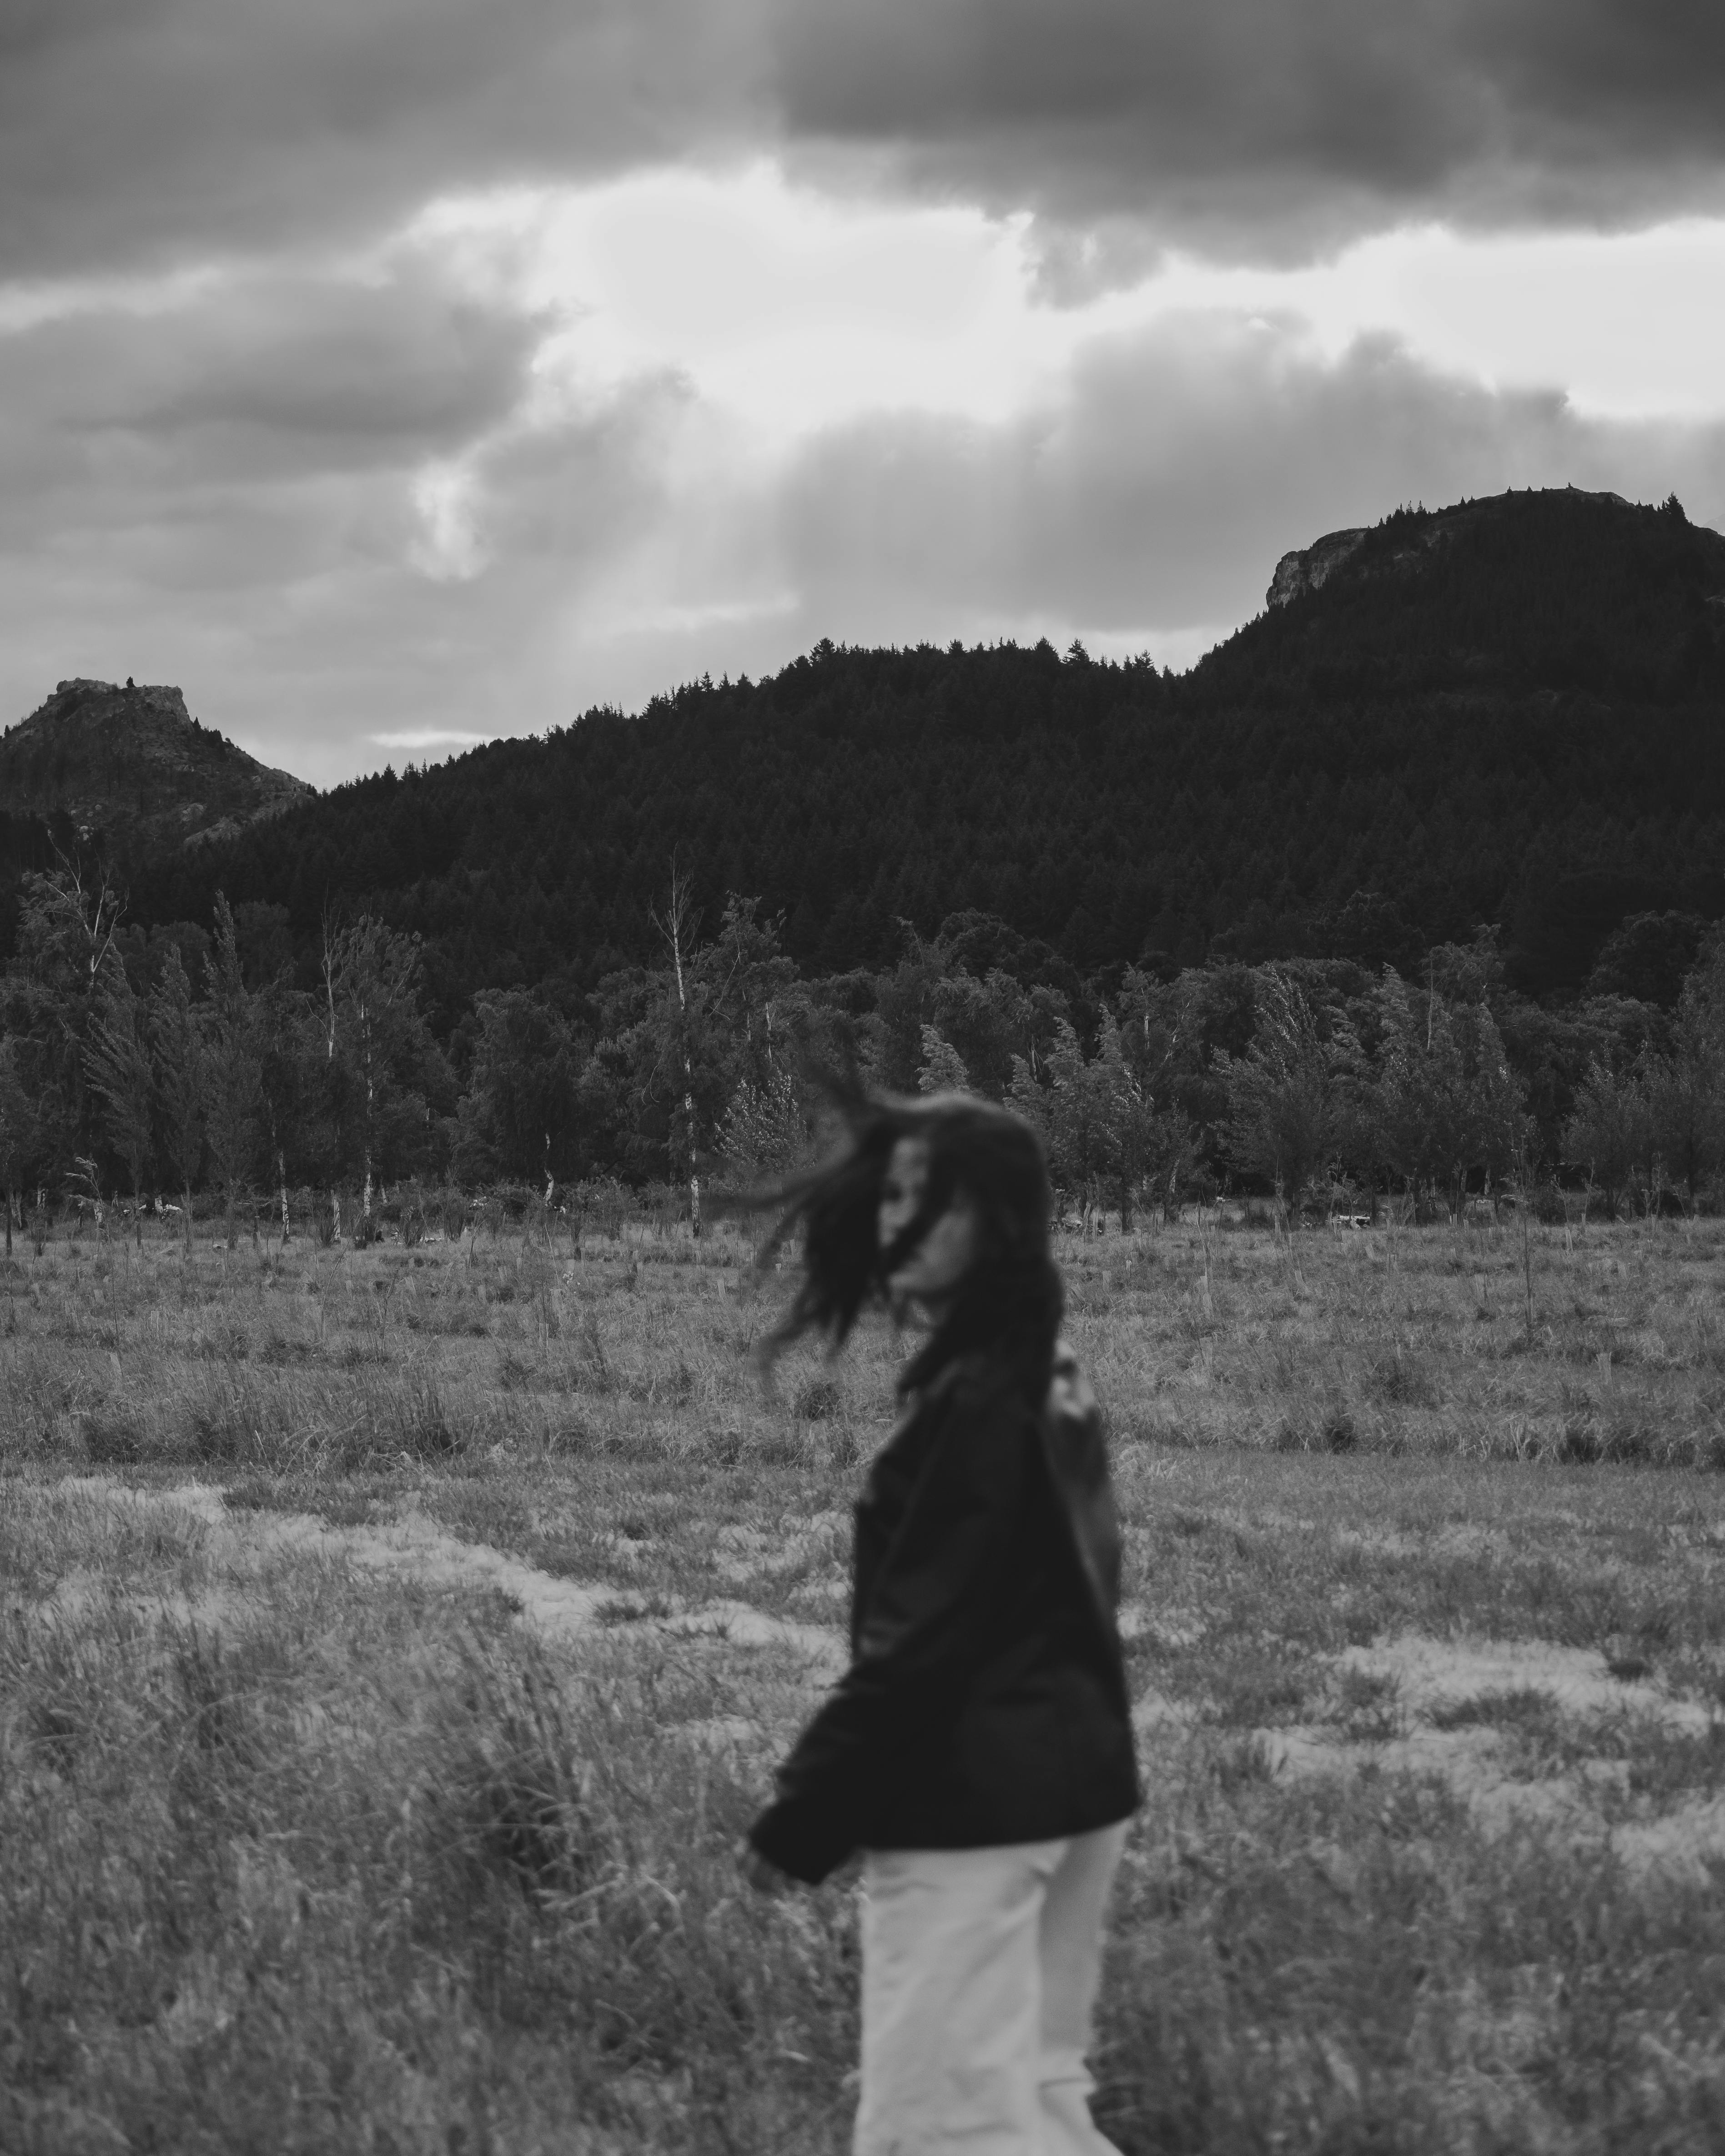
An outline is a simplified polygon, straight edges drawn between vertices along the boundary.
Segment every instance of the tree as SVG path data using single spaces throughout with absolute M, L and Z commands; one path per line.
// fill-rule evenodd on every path
M 254 995 L 254 1019 L 259 1044 L 260 1126 L 268 1164 L 274 1168 L 284 1245 L 291 1236 L 288 1192 L 290 1162 L 297 1176 L 310 1179 L 319 1158 L 320 1107 L 326 1103 L 327 1065 L 316 1007 L 312 999 L 294 990 L 284 975 L 267 978 Z
M 788 1174 L 809 1151 L 808 1123 L 796 1084 L 789 1070 L 780 1069 L 759 1085 L 747 1077 L 740 1081 L 718 1131 L 717 1149 L 733 1174 L 746 1183 Z
M 1614 1214 L 1623 1197 L 1649 1165 L 1652 1146 L 1652 1124 L 1647 1094 L 1639 1072 L 1632 1069 L 1615 1072 L 1604 1061 L 1595 1061 L 1577 1094 L 1575 1107 L 1563 1133 L 1564 1159 L 1587 1168 L 1590 1183 L 1599 1185 Z
M 1194 1175 L 1200 1162 L 1201 1133 L 1184 1105 L 1203 1042 L 1190 1026 L 1190 1008 L 1178 989 L 1153 980 L 1136 968 L 1128 968 L 1122 979 L 1116 1034 L 1120 1055 L 1135 1082 L 1143 1115 L 1138 1139 L 1142 1150 L 1142 1178 L 1157 1190 L 1165 1217 L 1174 1216 L 1183 1187 Z
M 1111 1188 L 1125 1233 L 1132 1229 L 1134 1197 L 1147 1174 L 1171 1170 L 1175 1153 L 1190 1150 L 1191 1127 L 1176 1111 L 1159 1111 L 1125 1055 L 1122 1029 L 1111 1014 L 1105 1012 L 1099 1024 L 1097 1053 L 1087 1059 L 1070 1021 L 1059 1020 L 1052 1045 L 1035 1069 L 1027 1057 L 1015 1058 L 1008 1102 L 1042 1134 L 1055 1184 L 1093 1205 Z
M 1378 1161 L 1410 1189 L 1441 1188 L 1458 1204 L 1471 1172 L 1508 1175 L 1526 1146 L 1527 1122 L 1524 1090 L 1508 1063 L 1496 1021 L 1487 1006 L 1455 1007 L 1435 991 L 1421 991 L 1417 1001 L 1400 978 L 1387 968 L 1371 1002 L 1380 1031 L 1377 1074 L 1368 1105 Z
M 876 978 L 874 998 L 877 1081 L 895 1091 L 913 1089 L 925 1058 L 924 1034 L 931 1027 L 957 1052 L 966 1069 L 966 1089 L 994 1101 L 1003 1099 L 1012 1081 L 1014 1058 L 1034 1056 L 1051 1046 L 1057 1019 L 1071 1014 L 1068 996 L 1043 980 L 1027 984 L 999 961 L 1004 958 L 1025 968 L 1052 957 L 1040 947 L 1029 947 L 1001 922 L 973 914 L 953 916 L 934 938 L 924 938 L 902 922 L 908 947 L 891 972 Z
M 1105 1161 L 1105 1138 L 1097 1123 L 1081 1045 L 1070 1020 L 1062 1019 L 1049 1050 L 1034 1063 L 1026 1056 L 1015 1058 L 1007 1103 L 1040 1132 L 1047 1155 L 1050 1178 L 1057 1190 L 1070 1193 L 1087 1204 Z
M 5 1205 L 5 1254 L 9 1260 L 13 1253 L 13 1210 L 17 1194 L 28 1175 L 39 1137 L 35 1110 L 24 1083 L 19 1041 L 13 1036 L 0 1037 L 0 1192 L 3 1192 Z
M 42 1166 L 68 1163 L 86 1142 L 90 1104 L 85 1067 L 85 1051 L 98 992 L 112 959 L 121 906 L 105 876 L 91 879 L 76 860 L 62 857 L 59 870 L 25 874 L 17 934 L 16 958 L 6 980 L 6 1029 L 25 1043 L 20 1055 L 24 1083 L 33 1101 Z
M 1725 1153 L 1725 1115 L 1722 1115 L 1720 1072 L 1694 1041 L 1680 1033 L 1669 1055 L 1650 1054 L 1644 1058 L 1640 1075 L 1645 1097 L 1651 1157 L 1658 1176 L 1681 1186 L 1693 1210 L 1703 1183 L 1717 1173 Z
M 1236 1168 L 1269 1180 L 1280 1202 L 1291 1207 L 1341 1148 L 1352 1108 L 1347 1086 L 1358 1062 L 1358 1044 L 1347 1024 L 1332 1013 L 1328 1033 L 1321 1030 L 1310 1000 L 1283 969 L 1272 966 L 1261 969 L 1256 1020 L 1250 1044 L 1243 1057 L 1220 1056 L 1217 1065 L 1227 1090 L 1228 1108 L 1224 1143 Z
M 1704 946 L 1700 960 L 1684 981 L 1673 1020 L 1669 1053 L 1643 1050 L 1641 1074 L 1646 1096 L 1653 1156 L 1660 1171 L 1682 1184 L 1693 1209 L 1702 1185 L 1725 1164 L 1725 945 L 1717 937 Z
M 526 989 L 483 991 L 475 1000 L 473 1015 L 477 1031 L 467 1089 L 458 1106 L 457 1172 L 469 1180 L 485 1180 L 501 1175 L 523 1180 L 567 1181 L 580 1174 L 580 1078 L 586 1055 L 571 1024 L 556 1008 Z
M 380 1170 L 404 1168 L 423 1147 L 431 1114 L 424 1090 L 436 1058 L 423 1011 L 423 950 L 418 937 L 393 931 L 367 913 L 343 930 L 326 930 L 323 971 L 326 1014 L 326 1056 L 344 1081 L 351 1152 L 362 1174 L 362 1219 L 371 1220 L 374 1184 Z
M 819 1031 L 817 1016 L 779 942 L 778 923 L 759 921 L 757 901 L 731 895 L 716 937 L 703 942 L 687 883 L 674 873 L 670 906 L 653 914 L 665 956 L 661 966 L 603 983 L 614 998 L 609 1027 L 594 1050 L 594 1066 L 626 1096 L 641 1159 L 660 1148 L 676 1179 L 689 1178 L 692 1218 L 699 1219 L 701 1162 L 744 1082 L 763 1095 Z
M 1165 983 L 1131 968 L 1123 975 L 1117 1002 L 1122 1050 L 1145 1096 L 1155 1102 L 1158 1114 L 1175 1119 L 1165 1127 L 1164 1151 L 1190 1142 L 1194 1168 L 1204 1155 L 1219 1160 L 1222 1130 L 1229 1116 L 1229 1060 L 1244 1056 L 1250 1047 L 1257 1017 L 1260 982 L 1255 969 L 1233 964 L 1187 970 Z M 1183 1173 L 1171 1156 L 1168 1172 Z
M 699 1239 L 701 1230 L 698 1128 L 696 1111 L 690 984 L 685 967 L 685 952 L 691 952 L 699 924 L 687 884 L 673 860 L 669 898 L 663 914 L 655 911 L 651 917 L 664 942 L 670 963 L 675 999 L 675 1018 L 669 1029 L 668 1049 L 672 1065 L 681 1078 L 681 1135 L 687 1158 L 692 1237 Z
M 970 1076 L 963 1057 L 933 1024 L 924 1024 L 921 1029 L 922 1057 L 917 1073 L 917 1091 L 924 1096 L 948 1091 L 967 1092 L 972 1090 Z
M 1029 988 L 997 966 L 979 978 L 963 970 L 950 970 L 931 983 L 929 1002 L 933 1025 L 959 1054 L 968 1075 L 968 1088 L 987 1098 L 1001 1099 L 1011 1082 L 1014 1058 L 1048 1046 L 1059 1019 L 1068 1014 L 1067 998 L 1048 987 Z
M 18 951 L 25 963 L 44 978 L 59 975 L 69 993 L 80 993 L 87 999 L 94 997 L 113 948 L 123 906 L 105 874 L 92 880 L 78 861 L 62 858 L 61 869 L 49 874 L 32 873 L 24 876 L 25 901 L 18 933 Z
M 181 1194 L 185 1251 L 190 1257 L 193 1236 L 193 1194 L 203 1152 L 205 1122 L 205 1075 L 203 1047 L 193 1005 L 189 980 L 177 947 L 169 944 L 149 1003 L 148 1035 L 152 1078 L 161 1137 L 160 1155 Z
M 261 1042 L 254 998 L 245 984 L 237 947 L 233 917 L 224 896 L 218 892 L 215 906 L 215 932 L 208 968 L 208 1000 L 202 1015 L 208 1140 L 213 1163 L 224 1194 L 228 1240 L 231 1249 L 236 1238 L 236 1211 L 241 1192 L 248 1186 L 258 1161 L 263 1096 Z
M 1128 1053 L 1127 1031 L 1111 1014 L 1105 1011 L 1098 1026 L 1098 1049 L 1086 1073 L 1103 1158 L 1102 1173 L 1114 1183 L 1123 1233 L 1132 1231 L 1135 1194 L 1150 1179 L 1171 1194 L 1195 1158 L 1195 1134 L 1189 1120 L 1174 1105 L 1161 1107 Z
M 118 959 L 110 956 L 103 967 L 84 1047 L 84 1066 L 88 1084 L 100 1106 L 103 1134 L 110 1146 L 126 1162 L 133 1188 L 136 1240 L 141 1248 L 142 1181 L 152 1150 L 153 1074 L 146 1031 L 146 1006 L 133 992 Z

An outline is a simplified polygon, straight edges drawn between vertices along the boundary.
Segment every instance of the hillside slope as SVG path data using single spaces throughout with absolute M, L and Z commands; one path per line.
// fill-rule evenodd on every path
M 1210 685 L 1237 692 L 1315 696 L 1570 690 L 1626 701 L 1668 701 L 1696 692 L 1719 695 L 1718 633 L 1725 623 L 1725 536 L 1690 524 L 1674 500 L 1658 510 L 1632 506 L 1615 495 L 1566 490 L 1490 496 L 1435 512 L 1400 511 L 1372 529 L 1332 533 L 1278 562 L 1263 614 L 1201 662 Z
M 312 798 L 314 788 L 292 775 L 265 767 L 220 734 L 191 717 L 178 687 L 123 685 L 80 679 L 63 681 L 37 711 L 0 737 L 0 808 L 13 818 L 64 816 L 79 831 L 99 831 L 128 855 L 158 854 L 191 841 L 211 843 L 234 838 L 253 823 Z
M 1558 998 L 1579 988 L 1605 937 L 1629 914 L 1666 908 L 1717 918 L 1725 906 L 1725 538 L 1689 525 L 1675 501 L 1656 510 L 1564 490 L 1398 513 L 1349 541 L 1322 580 L 1281 575 L 1286 595 L 1183 677 L 1036 648 L 816 649 L 768 680 L 698 684 L 656 701 L 638 720 L 599 710 L 541 738 L 500 742 L 434 769 L 372 778 L 311 800 L 232 841 L 158 859 L 133 885 L 144 917 L 207 921 L 213 894 L 281 906 L 307 978 L 325 903 L 371 903 L 428 938 L 434 993 L 448 1024 L 477 987 L 559 980 L 573 993 L 655 947 L 650 917 L 675 855 L 711 921 L 732 889 L 785 916 L 787 947 L 805 970 L 830 974 L 891 958 L 909 922 L 926 934 L 963 910 L 993 914 L 1091 975 L 1137 960 L 1153 968 L 1304 952 L 1413 964 L 1425 946 L 1500 923 L 1521 986 Z

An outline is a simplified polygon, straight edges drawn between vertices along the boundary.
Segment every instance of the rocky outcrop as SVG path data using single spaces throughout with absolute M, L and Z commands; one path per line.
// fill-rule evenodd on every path
M 155 845 L 196 843 L 218 832 L 225 836 L 311 798 L 316 789 L 290 773 L 264 766 L 217 731 L 192 717 L 178 686 L 63 680 L 39 709 L 0 736 L 0 808 L 14 815 L 66 815 L 80 830 L 100 829 L 112 838 Z
M 1278 561 L 1266 596 L 1266 606 L 1282 606 L 1319 588 L 1355 553 L 1367 536 L 1367 526 L 1338 530 L 1321 537 L 1307 548 L 1288 552 Z
M 1319 588 L 1351 562 L 1363 576 L 1415 572 L 1470 523 L 1492 516 L 1513 495 L 1467 501 L 1440 511 L 1389 519 L 1378 527 L 1352 527 L 1327 533 L 1307 547 L 1286 553 L 1277 563 L 1266 596 L 1267 608 L 1282 607 Z M 1570 485 L 1560 491 L 1569 497 L 1631 508 L 1622 496 L 1608 491 L 1580 490 Z M 1355 562 L 1368 540 L 1373 542 L 1362 561 Z

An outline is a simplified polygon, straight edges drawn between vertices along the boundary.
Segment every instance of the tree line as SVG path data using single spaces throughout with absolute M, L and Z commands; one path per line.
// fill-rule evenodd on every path
M 213 1194 L 228 1223 L 267 1206 L 286 1235 L 314 1191 L 326 1233 L 371 1238 L 388 1188 L 405 1180 L 557 1193 L 602 1180 L 677 1185 L 698 1231 L 706 1187 L 771 1182 L 821 1142 L 821 1074 L 848 1068 L 901 1092 L 961 1087 L 1012 1104 L 1044 1133 L 1056 1182 L 1070 1201 L 1133 1214 L 1234 1188 L 1270 1194 L 1287 1209 L 1394 1189 L 1453 1209 L 1468 1194 L 1562 1175 L 1612 1204 L 1708 1202 L 1725 1171 L 1725 937 L 1692 916 L 1635 916 L 1608 940 L 1579 1003 L 1563 1010 L 1534 1003 L 1511 986 L 1495 930 L 1434 948 L 1404 972 L 1343 959 L 1297 958 L 1083 977 L 1058 950 L 977 909 L 949 916 L 931 937 L 905 923 L 891 964 L 810 975 L 787 953 L 783 921 L 736 894 L 708 919 L 674 864 L 648 916 L 651 956 L 606 973 L 589 994 L 510 986 L 481 988 L 443 1040 L 433 1030 L 422 942 L 367 911 L 324 921 L 313 982 L 300 979 L 278 908 L 215 898 L 208 922 L 142 927 L 105 877 L 72 858 L 23 876 L 15 952 L 0 977 L 0 1174 L 8 1223 L 69 1203 L 177 1205 L 189 1240 L 194 1200 Z M 1622 993 L 1625 977 L 1665 982 L 1661 1000 Z

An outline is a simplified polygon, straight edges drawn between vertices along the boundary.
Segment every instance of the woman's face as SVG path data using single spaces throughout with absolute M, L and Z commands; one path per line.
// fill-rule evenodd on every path
M 924 1301 L 938 1301 L 953 1295 L 975 1259 L 978 1240 L 976 1208 L 961 1189 L 888 1282 L 894 1293 Z M 882 1184 L 877 1218 L 877 1245 L 883 1253 L 891 1248 L 920 1210 L 927 1183 L 930 1163 L 927 1140 L 907 1136 L 895 1143 Z

